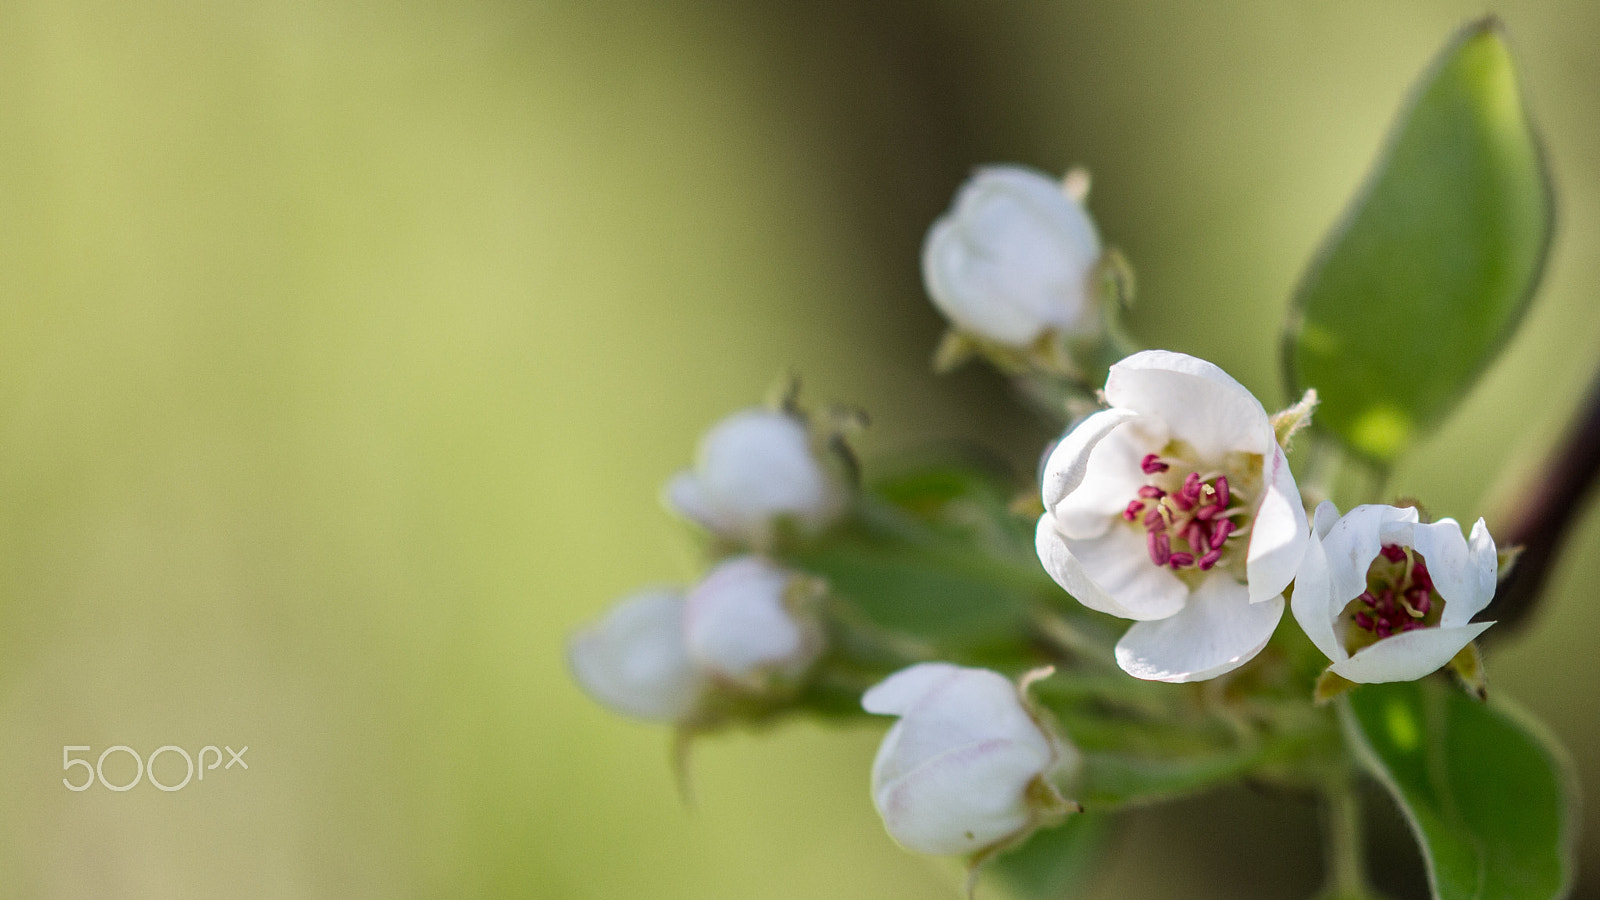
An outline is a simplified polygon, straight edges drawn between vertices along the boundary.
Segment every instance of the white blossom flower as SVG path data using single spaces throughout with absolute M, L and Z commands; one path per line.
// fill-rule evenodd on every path
M 1091 334 L 1100 326 L 1094 295 L 1093 274 L 1101 256 L 1101 245 L 1093 223 L 1080 202 L 1067 194 L 1060 182 L 1020 165 L 981 168 L 958 192 L 952 209 L 932 226 L 923 245 L 922 265 L 925 284 L 934 303 L 959 330 L 1002 345 L 1025 347 L 1050 331 L 1068 335 Z
M 1092 414 L 1068 433 L 1048 458 L 1043 477 L 1044 512 L 1035 535 L 1039 558 L 1052 577 L 1084 606 L 1136 621 L 1116 646 L 1117 661 L 1126 672 L 1148 680 L 1180 682 L 1209 679 L 1243 665 L 1265 646 L 1283 613 L 1282 590 L 1293 580 L 1307 541 L 1307 518 L 1292 474 L 1264 408 L 1250 392 L 1215 365 L 1184 354 L 1144 350 L 1112 365 L 1103 395 L 1111 408 Z
M 841 472 L 818 446 L 806 422 L 795 413 L 754 407 L 732 414 L 709 429 L 700 444 L 696 466 L 675 476 L 665 489 L 669 505 L 722 539 L 756 549 L 770 548 L 781 522 L 788 522 L 803 535 L 814 535 L 833 523 L 847 508 L 848 490 Z
M 810 581 L 760 556 L 742 556 L 721 563 L 688 592 L 684 617 L 684 633 L 689 658 L 702 670 L 722 680 L 756 689 L 793 681 L 802 675 L 819 656 L 824 646 L 820 618 L 809 606 L 816 596 Z
M 680 722 L 691 716 L 699 705 L 709 680 L 690 659 L 684 637 L 685 602 L 681 591 L 652 588 L 620 601 L 597 623 L 572 637 L 568 647 L 568 663 L 576 681 L 594 700 L 625 714 L 661 722 Z
M 1069 806 L 1051 782 L 1051 775 L 1070 774 L 1080 762 L 1076 750 L 1043 727 L 1030 711 L 1018 686 L 996 672 L 941 663 L 922 663 L 898 672 L 866 692 L 861 703 L 868 712 L 902 717 L 885 736 L 872 767 L 873 800 L 891 836 L 906 849 L 932 855 L 975 855 L 1016 839 L 1066 812 Z
M 1439 669 L 1493 623 L 1470 621 L 1490 603 L 1496 589 L 1498 563 L 1496 546 L 1481 517 L 1465 538 L 1457 521 L 1447 518 L 1431 523 L 1421 523 L 1416 509 L 1377 505 L 1359 505 L 1341 518 L 1333 504 L 1325 500 L 1316 511 L 1311 538 L 1295 584 L 1292 606 L 1295 617 L 1313 643 L 1332 660 L 1331 671 L 1351 682 L 1366 683 L 1414 680 Z

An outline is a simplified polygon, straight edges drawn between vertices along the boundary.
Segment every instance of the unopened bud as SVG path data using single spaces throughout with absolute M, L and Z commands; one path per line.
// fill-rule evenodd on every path
M 685 599 L 679 591 L 657 589 L 641 592 L 619 602 L 598 622 L 573 637 L 568 646 L 568 663 L 576 681 L 593 699 L 620 712 L 645 719 L 664 722 L 681 722 L 693 714 L 700 703 L 708 681 L 690 660 L 684 638 Z
M 1080 202 L 1056 180 L 1021 166 L 994 166 L 981 169 L 960 189 L 952 209 L 932 226 L 923 246 L 922 265 L 926 287 L 935 305 L 961 330 L 984 340 L 1011 347 L 1028 347 L 1047 332 L 1076 336 L 1094 334 L 1099 328 L 1094 275 L 1102 252 L 1095 226 Z
M 848 504 L 848 489 L 840 467 L 832 463 L 802 417 L 787 411 L 754 408 L 737 412 L 716 424 L 702 439 L 695 468 L 680 473 L 667 484 L 667 501 L 675 510 L 724 540 L 753 549 L 768 549 L 774 541 L 780 522 L 788 522 L 803 535 L 817 534 L 838 519 Z
M 1038 827 L 1058 820 L 1074 806 L 1062 798 L 1051 779 L 1078 766 L 1078 752 L 1051 733 L 1029 709 L 1018 686 L 997 672 L 942 663 L 924 663 L 902 670 L 866 692 L 861 703 L 868 712 L 901 717 L 884 738 L 872 767 L 873 800 L 891 836 L 906 849 L 926 854 L 975 856 L 1026 836 Z
M 813 607 L 816 594 L 813 582 L 760 556 L 741 556 L 720 564 L 688 592 L 684 625 L 689 658 L 710 675 L 745 687 L 758 689 L 795 680 L 816 660 L 823 647 L 820 618 Z

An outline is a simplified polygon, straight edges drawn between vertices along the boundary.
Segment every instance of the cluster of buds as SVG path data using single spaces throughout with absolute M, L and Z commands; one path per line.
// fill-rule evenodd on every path
M 779 697 L 794 689 L 824 649 L 816 581 L 759 556 L 747 555 L 725 560 L 687 591 L 654 588 L 622 600 L 596 624 L 574 635 L 569 646 L 569 665 L 577 681 L 594 699 L 622 713 L 649 720 L 686 725 L 712 724 L 725 701 Z
M 718 547 L 733 551 L 688 590 L 654 589 L 624 599 L 595 624 L 572 637 L 568 662 L 576 680 L 594 699 L 626 715 L 692 727 L 715 725 L 727 711 L 780 703 L 799 688 L 825 648 L 820 581 L 778 563 L 766 555 L 784 536 L 813 537 L 839 520 L 851 499 L 845 465 L 830 442 L 814 435 L 807 417 L 791 406 L 780 409 L 753 408 L 737 412 L 718 423 L 702 438 L 696 467 L 673 478 L 666 489 L 669 506 L 711 534 Z

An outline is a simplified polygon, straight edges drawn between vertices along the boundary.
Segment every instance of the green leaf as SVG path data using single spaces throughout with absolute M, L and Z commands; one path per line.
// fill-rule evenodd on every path
M 1315 256 L 1294 297 L 1284 341 L 1285 375 L 1292 397 L 1313 386 L 1322 396 L 1316 422 L 1337 434 L 1351 449 L 1380 463 L 1391 462 L 1423 430 L 1443 418 L 1510 337 L 1540 279 L 1552 230 L 1554 202 L 1540 141 L 1529 120 L 1506 39 L 1497 20 L 1489 18 L 1468 27 L 1451 42 L 1421 81 L 1366 185 Z
M 1085 895 L 1100 861 L 1109 845 L 1113 830 L 1113 817 L 1108 814 L 1088 812 L 1071 815 L 1061 826 L 1038 831 L 1019 847 L 998 857 L 986 865 L 982 873 L 984 881 L 996 883 L 1005 895 L 1016 900 L 1067 900 Z
M 826 579 L 830 594 L 848 603 L 875 627 L 926 642 L 942 650 L 968 649 L 1019 638 L 1026 630 L 1031 602 L 1029 593 L 1005 582 L 1010 575 L 961 546 L 921 545 L 882 540 L 860 532 L 845 532 L 835 542 L 797 554 L 795 561 L 799 568 Z
M 1573 875 L 1572 853 L 1577 821 L 1575 782 L 1564 753 L 1530 718 L 1498 702 L 1485 705 L 1435 679 L 1422 682 L 1367 685 L 1350 693 L 1340 708 L 1347 740 L 1365 769 L 1383 784 L 1405 814 L 1420 845 L 1436 900 L 1536 900 L 1565 896 Z
M 958 653 L 1001 644 L 1016 644 L 1027 633 L 1030 613 L 1040 596 L 1058 593 L 1032 550 L 1032 524 L 1009 512 L 1009 487 L 1004 475 L 977 462 L 943 460 L 923 463 L 872 484 L 861 499 L 851 524 L 834 532 L 825 543 L 804 548 L 792 556 L 800 569 L 825 578 L 831 594 L 849 604 L 874 627 L 925 642 L 938 650 Z

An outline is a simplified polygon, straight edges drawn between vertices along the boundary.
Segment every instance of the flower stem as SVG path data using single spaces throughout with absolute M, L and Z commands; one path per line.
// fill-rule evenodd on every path
M 1328 782 L 1324 789 L 1324 820 L 1327 875 L 1327 886 L 1322 896 L 1331 900 L 1352 900 L 1374 896 L 1366 880 L 1360 803 L 1352 779 L 1346 774 Z
M 1076 626 L 1065 617 L 1054 611 L 1040 607 L 1033 610 L 1032 621 L 1042 637 L 1056 649 L 1065 653 L 1072 659 L 1088 663 L 1102 669 L 1117 670 L 1113 650 L 1110 644 L 1097 639 Z

